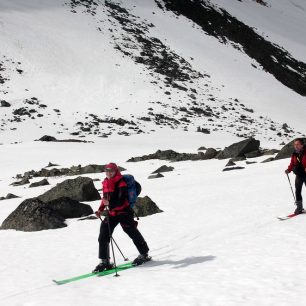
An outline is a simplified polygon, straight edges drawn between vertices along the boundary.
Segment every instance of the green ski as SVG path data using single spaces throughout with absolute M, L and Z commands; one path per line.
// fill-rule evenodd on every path
M 114 267 L 113 269 L 107 270 L 101 272 L 95 273 L 89 273 L 66 279 L 62 280 L 52 280 L 58 285 L 66 284 L 68 283 L 80 280 L 94 276 L 103 276 L 111 274 L 113 274 L 117 271 L 116 270 Z M 127 263 L 117 266 L 117 270 L 118 272 L 124 270 L 134 267 L 130 261 L 129 263 Z

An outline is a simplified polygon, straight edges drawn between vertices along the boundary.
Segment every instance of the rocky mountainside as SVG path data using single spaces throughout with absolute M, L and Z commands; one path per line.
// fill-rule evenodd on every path
M 45 134 L 94 140 L 98 137 L 108 137 L 115 134 L 127 136 L 132 134 L 153 133 L 163 129 L 176 129 L 207 134 L 222 132 L 241 137 L 257 137 L 272 141 L 289 140 L 295 135 L 303 135 L 301 117 L 305 113 L 306 77 L 306 62 L 295 58 L 289 51 L 232 14 L 219 1 L 173 1 L 169 0 L 123 1 L 106 0 L 102 1 L 86 0 L 54 1 L 32 1 L 27 2 L 2 0 L 0 4 L 0 19 L 5 32 L 0 32 L 0 39 L 4 42 L 0 48 L 0 129 L 4 142 L 32 140 Z M 252 11 L 253 6 L 273 12 L 278 8 L 273 1 L 235 1 Z M 292 114 L 287 116 L 289 109 Z

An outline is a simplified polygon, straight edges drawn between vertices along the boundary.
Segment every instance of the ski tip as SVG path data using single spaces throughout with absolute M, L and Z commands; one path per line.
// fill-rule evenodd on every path
M 55 284 L 60 285 L 64 284 L 65 283 L 60 281 L 54 280 L 52 280 Z
M 289 217 L 284 217 L 279 216 L 275 217 L 280 221 L 283 221 L 289 219 Z

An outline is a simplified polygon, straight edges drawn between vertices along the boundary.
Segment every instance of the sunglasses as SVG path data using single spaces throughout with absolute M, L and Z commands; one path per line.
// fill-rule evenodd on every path
M 105 171 L 106 172 L 115 172 L 115 170 L 110 168 L 106 168 Z

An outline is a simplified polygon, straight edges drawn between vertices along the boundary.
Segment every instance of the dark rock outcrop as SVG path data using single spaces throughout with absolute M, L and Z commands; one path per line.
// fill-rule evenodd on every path
M 26 177 L 24 178 L 20 181 L 13 182 L 11 185 L 14 186 L 19 186 L 23 185 L 28 184 L 30 183 L 29 179 Z
M 134 157 L 130 158 L 127 162 L 136 162 L 148 160 L 153 159 L 167 160 L 175 162 L 180 161 L 185 161 L 190 160 L 194 161 L 199 160 L 203 160 L 212 158 L 215 154 L 216 153 L 214 149 L 210 148 L 205 153 L 201 152 L 201 151 L 195 154 L 193 153 L 179 153 L 172 150 L 163 150 L 165 151 L 159 150 L 152 154 L 150 154 L 138 157 Z
M 69 139 L 59 140 L 52 136 L 46 135 L 44 135 L 44 136 L 37 140 L 34 141 L 38 141 L 53 142 L 69 142 L 86 143 L 91 142 L 92 144 L 92 141 L 88 141 L 76 139 Z
M 0 103 L 0 107 L 10 107 L 11 105 L 11 104 L 4 100 L 1 100 Z
M 27 199 L 20 204 L 4 221 L 0 229 L 13 229 L 23 231 L 35 231 L 59 228 L 67 226 L 64 222 L 66 218 L 77 218 L 87 216 L 93 214 L 92 207 L 69 198 L 62 197 L 48 202 L 44 202 L 37 198 Z
M 166 172 L 170 172 L 174 170 L 174 167 L 164 165 L 158 168 L 158 169 L 153 172 L 152 173 L 152 174 Z
M 259 147 L 260 143 L 259 141 L 254 139 L 255 138 L 251 138 L 235 143 L 227 147 L 216 156 L 216 158 L 221 159 L 231 158 L 240 157 L 245 157 L 245 154 L 255 151 L 259 151 Z
M 135 213 L 140 217 L 143 217 L 151 215 L 158 213 L 163 212 L 163 211 L 159 209 L 155 202 L 152 201 L 150 197 L 146 196 L 144 197 L 138 197 L 135 205 L 134 208 Z
M 180 153 L 178 153 L 172 150 L 167 150 L 161 151 L 163 150 L 159 150 L 155 152 L 156 153 L 146 155 L 139 157 L 134 157 L 130 158 L 127 162 L 136 162 L 148 160 L 152 159 L 171 160 L 176 160 L 180 155 Z
M 19 198 L 19 196 L 17 196 L 11 193 L 8 193 L 6 197 L 4 198 L 7 199 Z
M 57 141 L 57 139 L 55 137 L 47 135 L 45 135 L 38 140 L 38 141 L 42 141 L 49 142 Z
M 47 204 L 36 198 L 24 200 L 5 220 L 4 220 L 0 228 L 1 230 L 8 229 L 13 229 L 21 231 L 36 231 L 66 227 L 65 220 L 59 213 L 54 210 Z
M 262 154 L 260 150 L 255 150 L 257 151 L 248 152 L 250 153 L 245 153 L 245 157 L 248 158 L 253 158 L 261 156 Z
M 95 187 L 91 178 L 85 177 L 79 177 L 75 179 L 69 179 L 62 182 L 58 184 L 54 187 L 42 195 L 38 197 L 41 201 L 47 202 L 63 197 L 68 197 L 74 200 L 79 201 L 93 201 L 101 199 L 99 193 Z
M 205 150 L 206 150 L 208 149 L 204 146 L 202 146 L 198 148 L 198 151 Z
M 202 159 L 206 160 L 215 158 L 218 153 L 218 151 L 216 149 L 212 148 L 208 148 L 204 154 L 203 156 L 202 154 Z
M 4 200 L 9 199 L 18 198 L 20 197 L 10 193 L 8 193 L 6 197 L 0 197 L 0 200 Z
M 164 177 L 162 174 L 158 173 L 154 174 L 153 174 L 148 177 L 148 179 L 151 179 L 160 178 Z
M 64 218 L 78 218 L 90 215 L 94 213 L 90 205 L 85 204 L 81 203 L 80 202 L 67 197 L 63 197 L 56 199 L 46 203 Z
M 69 168 L 59 168 L 61 169 L 55 168 L 50 169 L 42 168 L 41 170 L 37 171 L 32 170 L 30 171 L 25 172 L 23 175 L 19 174 L 16 177 L 20 179 L 26 178 L 41 177 L 43 177 L 66 176 L 64 175 L 70 176 L 86 174 L 91 173 L 100 173 L 104 172 L 104 169 L 105 165 L 98 165 L 92 164 L 82 167 L 81 165 L 75 166 L 73 166 Z M 125 168 L 118 166 L 120 167 L 118 167 L 120 171 L 124 171 L 127 169 L 123 169 Z
M 280 150 L 274 149 L 266 149 L 268 150 L 264 150 L 262 151 L 262 155 L 273 155 L 280 152 Z
M 244 167 L 238 166 L 236 167 L 228 167 L 223 169 L 222 171 L 226 171 L 237 170 L 246 169 Z
M 49 185 L 49 181 L 48 183 L 47 179 L 43 179 L 43 180 L 36 182 L 30 184 L 29 187 L 29 188 L 43 186 Z
M 237 165 L 231 160 L 229 160 L 227 164 L 226 163 L 225 167 L 231 167 Z

